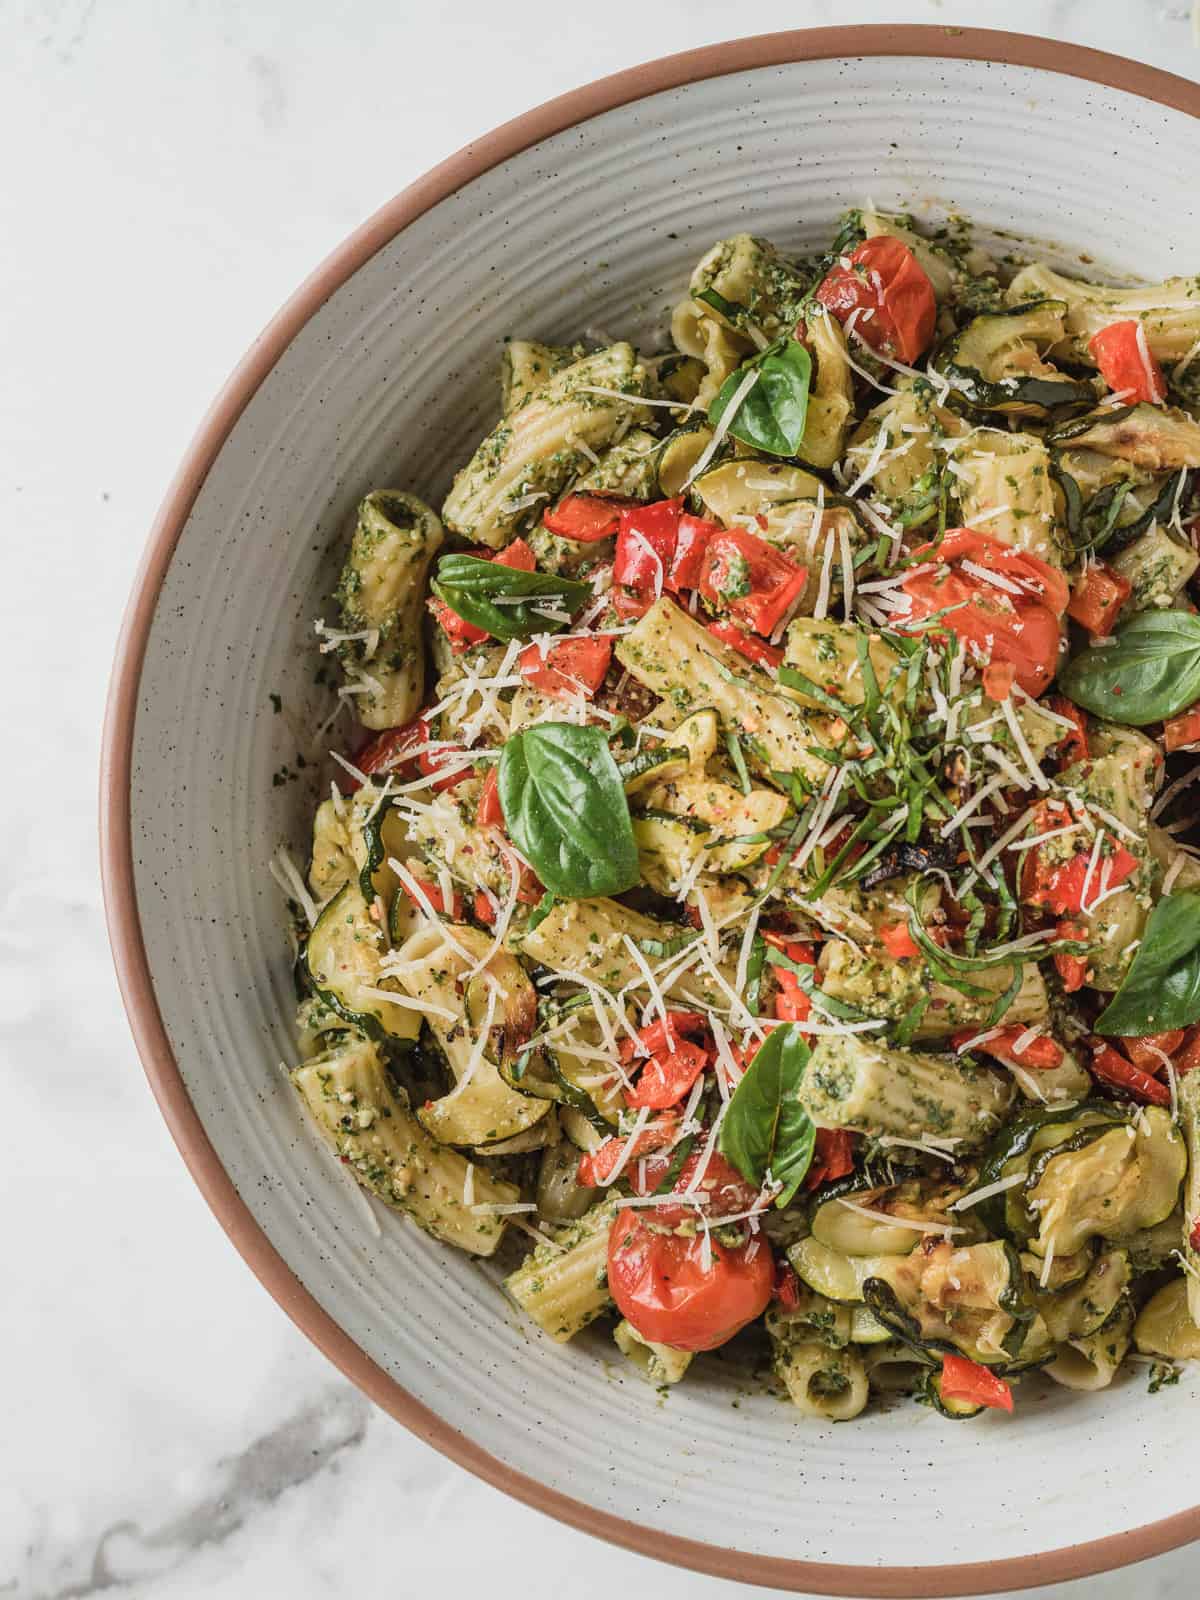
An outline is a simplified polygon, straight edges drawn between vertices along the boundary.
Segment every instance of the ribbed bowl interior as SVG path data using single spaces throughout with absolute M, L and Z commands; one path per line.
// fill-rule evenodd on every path
M 506 333 L 564 342 L 586 327 L 657 341 L 696 257 L 712 240 L 743 228 L 804 249 L 825 241 L 840 210 L 865 199 L 932 217 L 956 207 L 990 228 L 1048 241 L 1062 265 L 1084 256 L 1143 278 L 1200 269 L 1200 122 L 1121 92 L 1040 70 L 915 57 L 801 62 L 706 80 L 610 111 L 506 160 L 424 214 L 359 270 L 313 316 L 243 412 L 202 488 L 173 557 L 152 624 L 137 713 L 132 801 L 137 896 L 157 999 L 190 1096 L 222 1162 L 277 1251 L 326 1310 L 384 1371 L 496 1458 L 568 1495 L 659 1530 L 762 1555 L 879 1566 L 1002 1560 L 1129 1530 L 1195 1504 L 1200 1445 L 1184 1386 L 1151 1400 L 1142 1370 L 1095 1397 L 1022 1387 L 1018 1417 L 957 1426 L 909 1404 L 838 1427 L 817 1424 L 747 1387 L 720 1359 L 706 1358 L 664 1404 L 599 1337 L 560 1349 L 523 1324 L 484 1271 L 389 1217 L 377 1237 L 361 1204 L 314 1141 L 279 1065 L 291 1059 L 292 980 L 281 902 L 266 865 L 282 840 L 301 858 L 314 795 L 312 732 L 332 704 L 319 686 L 312 620 L 323 611 L 339 535 L 356 500 L 373 486 L 405 486 L 439 505 L 452 473 L 496 415 L 498 359 Z

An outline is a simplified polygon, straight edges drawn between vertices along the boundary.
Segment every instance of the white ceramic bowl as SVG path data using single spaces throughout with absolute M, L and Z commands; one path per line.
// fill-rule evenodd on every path
M 865 199 L 931 216 L 953 205 L 987 225 L 1050 242 L 1064 264 L 1084 254 L 1141 276 L 1200 270 L 1200 88 L 1115 58 L 1020 36 L 935 28 L 862 28 L 775 35 L 681 55 L 602 81 L 507 125 L 420 180 L 350 239 L 296 295 L 245 359 L 204 424 L 165 502 L 134 592 L 117 663 L 106 737 L 104 850 L 110 927 L 131 1021 L 155 1092 L 191 1171 L 246 1260 L 305 1331 L 380 1404 L 464 1466 L 553 1515 L 650 1554 L 739 1579 L 836 1593 L 940 1596 L 1051 1581 L 1130 1561 L 1200 1534 L 1200 1437 L 1191 1412 L 1197 1379 L 1154 1401 L 1137 1375 L 1096 1396 L 1022 1391 L 1018 1417 L 957 1426 L 910 1405 L 835 1428 L 800 1418 L 778 1402 L 745 1394 L 716 1358 L 662 1402 L 649 1386 L 614 1369 L 599 1338 L 560 1349 L 536 1335 L 474 1264 L 391 1217 L 380 1235 L 319 1149 L 278 1066 L 291 1052 L 292 992 L 280 901 L 266 862 L 283 838 L 302 851 L 313 796 L 301 781 L 272 786 L 327 706 L 313 682 L 313 622 L 329 589 L 335 540 L 354 501 L 372 486 L 404 485 L 436 503 L 496 409 L 496 361 L 506 332 L 565 342 L 587 325 L 643 338 L 662 326 L 702 248 L 741 228 L 805 249 L 825 240 L 839 211 Z

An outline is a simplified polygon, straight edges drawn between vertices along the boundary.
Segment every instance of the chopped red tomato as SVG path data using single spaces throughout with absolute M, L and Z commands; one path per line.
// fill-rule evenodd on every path
M 783 967 L 773 966 L 772 970 L 778 987 L 774 999 L 774 1013 L 777 1021 L 801 1024 L 809 1020 L 812 1008 L 811 998 L 802 987 L 796 974 Z M 813 946 L 807 943 L 791 940 L 784 935 L 764 929 L 763 939 L 796 963 L 816 967 L 816 956 Z
M 1112 323 L 1097 332 L 1089 341 L 1089 348 L 1110 391 L 1130 401 L 1160 404 L 1166 400 L 1167 390 L 1160 365 L 1149 348 L 1142 325 L 1136 318 Z
M 817 1129 L 813 1157 L 805 1182 L 806 1189 L 814 1189 L 825 1183 L 847 1176 L 854 1170 L 854 1148 L 853 1135 L 846 1129 Z
M 1087 982 L 1088 966 L 1086 957 L 1065 952 L 1057 952 L 1053 957 L 1054 964 L 1065 991 L 1071 993 L 1078 991 Z M 1064 941 L 1087 942 L 1087 928 L 1082 924 L 1070 921 L 1059 921 L 1056 930 L 1056 939 Z
M 807 580 L 807 568 L 798 565 L 785 554 L 757 536 L 738 529 L 722 529 L 708 539 L 699 587 L 701 595 L 716 609 L 727 611 L 734 620 L 762 635 L 770 635 L 803 594 Z
M 609 603 L 616 616 L 623 621 L 635 620 L 645 615 L 654 603 L 654 596 L 652 591 L 644 596 L 635 596 L 622 589 L 614 588 L 609 595 Z
M 622 510 L 628 502 L 592 494 L 568 494 L 552 509 L 545 511 L 542 524 L 553 534 L 580 542 L 595 542 L 617 534 Z
M 1162 1056 L 1171 1057 L 1183 1042 L 1186 1033 L 1182 1028 L 1141 1036 L 1128 1036 L 1120 1038 L 1120 1044 L 1134 1065 L 1156 1076 L 1161 1075 L 1166 1068 Z
M 496 920 L 497 913 L 496 908 L 492 900 L 486 892 L 479 890 L 474 897 L 474 913 L 476 921 L 491 926 Z
M 777 1300 L 783 1310 L 789 1312 L 796 1309 L 800 1301 L 799 1279 L 793 1269 L 786 1263 L 780 1262 L 776 1265 L 773 1289 L 773 1298 Z
M 429 905 L 436 914 L 448 916 L 452 922 L 461 922 L 464 917 L 464 903 L 462 895 L 456 891 L 452 891 L 450 903 L 447 908 L 442 892 L 437 884 L 414 877 L 414 881 L 419 887 Z M 421 901 L 415 893 L 406 885 L 402 885 L 410 899 L 420 907 Z
M 985 695 L 994 702 L 998 703 L 1008 699 L 1011 693 L 1016 673 L 1014 665 L 1009 661 L 989 661 L 982 672 L 982 685 Z
M 624 1092 L 626 1104 L 635 1108 L 647 1107 L 658 1110 L 670 1108 L 683 1099 L 708 1064 L 708 1052 L 696 1044 L 681 1039 L 671 1051 L 660 1051 L 649 1057 L 641 1068 L 636 1084 Z
M 452 788 L 472 775 L 472 767 L 458 765 L 467 752 L 460 746 L 448 745 L 443 749 L 422 751 L 418 758 L 418 765 L 421 773 L 434 778 L 432 789 L 441 792 Z M 438 779 L 435 775 L 448 764 L 458 766 L 457 769 Z
M 761 1193 L 714 1149 L 709 1152 L 706 1161 L 707 1136 L 703 1136 L 684 1161 L 670 1192 L 689 1197 L 675 1204 L 665 1201 L 653 1208 L 652 1220 L 672 1228 L 687 1219 L 695 1220 L 699 1211 L 712 1218 L 740 1217 L 758 1207 Z M 672 1160 L 670 1153 L 658 1152 L 636 1163 L 628 1174 L 630 1186 L 636 1194 L 647 1195 L 655 1192 L 665 1179 Z M 697 1182 L 696 1175 L 703 1162 L 703 1170 Z
M 1089 1064 L 1093 1076 L 1109 1086 L 1122 1090 L 1137 1099 L 1164 1107 L 1170 1107 L 1171 1099 L 1169 1088 L 1149 1073 L 1136 1066 L 1111 1045 L 1096 1040 L 1093 1045 L 1094 1054 Z
M 691 1039 L 694 1043 L 708 1038 L 708 1026 L 702 1013 L 673 1009 L 666 1012 L 666 1020 L 658 1019 L 637 1031 L 636 1040 L 627 1036 L 620 1041 L 618 1053 L 625 1064 L 644 1056 L 675 1049 L 683 1039 Z
M 611 1226 L 608 1245 L 608 1284 L 619 1311 L 645 1340 L 687 1350 L 708 1350 L 722 1345 L 763 1312 L 770 1300 L 774 1278 L 774 1260 L 769 1246 L 757 1236 L 738 1248 L 729 1248 L 704 1235 L 684 1236 L 660 1231 L 645 1219 L 621 1212 Z
M 895 238 L 881 236 L 865 240 L 831 269 L 817 289 L 815 297 L 844 325 L 854 316 L 853 331 L 871 347 L 911 365 L 927 349 L 934 335 L 937 314 L 936 297 L 929 278 L 907 246 Z
M 717 621 L 707 625 L 707 631 L 723 643 L 728 645 L 754 664 L 766 670 L 777 670 L 784 660 L 784 650 L 771 646 L 761 639 L 726 621 Z
M 1059 619 L 1069 602 L 1069 591 L 1063 575 L 1044 561 L 972 529 L 954 529 L 937 546 L 925 545 L 914 553 L 938 564 L 933 571 L 914 570 L 902 583 L 911 605 L 907 620 L 916 622 L 953 607 L 937 625 L 954 633 L 985 661 L 1012 664 L 1017 685 L 1033 697 L 1048 687 L 1057 669 L 1061 640 Z
M 879 938 L 886 952 L 895 960 L 903 960 L 917 957 L 921 952 L 912 938 L 908 925 L 902 922 L 882 924 L 879 930 Z
M 614 564 L 614 583 L 642 596 L 657 597 L 665 591 L 671 563 L 675 554 L 682 509 L 682 497 L 641 506 L 627 507 L 621 511 Z
M 940 1386 L 942 1396 L 949 1400 L 960 1400 L 990 1408 L 1013 1412 L 1013 1398 L 1011 1385 L 984 1366 L 959 1355 L 946 1354 L 943 1358 Z
M 612 639 L 602 636 L 569 639 L 549 645 L 544 657 L 538 644 L 528 645 L 520 654 L 518 661 L 519 670 L 531 687 L 552 698 L 573 699 L 581 693 L 590 698 L 597 692 L 608 670 L 612 654 Z
M 1138 868 L 1137 859 L 1120 844 L 1116 844 L 1109 855 L 1102 853 L 1093 861 L 1092 850 L 1084 850 L 1061 862 L 1046 863 L 1041 846 L 1028 852 L 1022 874 L 1021 898 L 1026 905 L 1045 907 L 1059 918 L 1090 910 L 1101 895 L 1127 881 Z M 1047 828 L 1063 825 L 1058 819 L 1046 823 Z M 1048 805 L 1043 808 L 1048 815 L 1054 815 Z
M 422 717 L 402 726 L 386 730 L 376 735 L 355 758 L 354 764 L 363 774 L 385 773 L 404 769 L 413 759 L 409 753 L 415 747 L 428 742 L 430 736 L 428 726 Z M 361 786 L 358 779 L 349 776 L 339 781 L 347 792 L 354 792 Z
M 1019 1065 L 1040 1070 L 1050 1070 L 1062 1065 L 1063 1049 L 1052 1039 L 1041 1034 L 1023 1044 L 1019 1042 L 1028 1030 L 1023 1025 L 1007 1025 L 995 1031 L 989 1030 L 991 1037 L 981 1039 L 974 1049 L 1002 1060 L 1015 1060 Z M 967 1043 L 980 1030 L 962 1029 L 951 1035 L 951 1041 L 956 1049 Z
M 1132 591 L 1131 583 L 1103 563 L 1095 563 L 1086 566 L 1077 581 L 1066 613 L 1095 637 L 1107 637 L 1112 631 L 1120 611 Z
M 1174 1059 L 1174 1064 L 1177 1075 L 1181 1076 L 1200 1067 L 1200 1023 L 1186 1030 L 1184 1040 Z
M 1086 716 L 1081 709 L 1063 695 L 1055 695 L 1046 700 L 1047 709 L 1073 723 L 1073 730 L 1063 733 L 1057 744 L 1059 763 L 1064 768 L 1089 757 L 1089 746 Z
M 489 637 L 488 631 L 470 623 L 456 613 L 440 598 L 434 597 L 429 600 L 430 610 L 443 629 L 456 653 L 462 653 L 473 645 L 481 643 Z M 524 539 L 518 538 L 497 555 L 485 550 L 471 552 L 481 559 L 494 561 L 498 565 L 531 572 L 536 569 L 536 559 L 532 550 Z
M 489 767 L 485 777 L 476 812 L 476 825 L 485 828 L 504 825 L 504 818 L 499 796 L 498 779 L 498 765 L 494 764 Z
M 1163 731 L 1164 747 L 1168 753 L 1181 749 L 1185 749 L 1200 743 L 1200 703 L 1164 723 Z
M 666 576 L 666 587 L 676 594 L 697 588 L 703 569 L 705 552 L 710 538 L 722 531 L 719 524 L 685 513 L 679 519 L 676 544 Z
M 671 1144 L 678 1130 L 678 1117 L 662 1116 L 649 1123 L 633 1139 L 628 1135 L 617 1135 L 606 1139 L 596 1149 L 581 1156 L 577 1171 L 578 1182 L 585 1187 L 593 1187 L 606 1182 L 619 1165 L 623 1174 L 642 1157 Z

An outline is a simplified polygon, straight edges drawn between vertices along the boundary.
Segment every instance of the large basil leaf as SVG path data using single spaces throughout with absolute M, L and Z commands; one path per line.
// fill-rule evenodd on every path
M 1060 676 L 1060 687 L 1074 702 L 1104 719 L 1138 727 L 1172 717 L 1200 698 L 1200 616 L 1176 610 L 1155 610 L 1138 613 L 1117 631 L 1115 645 L 1087 649 L 1073 658 Z
M 1200 890 L 1192 889 L 1166 896 L 1154 907 L 1127 975 L 1095 1026 L 1097 1032 L 1108 1035 L 1137 1036 L 1185 1027 L 1200 1019 Z
M 803 437 L 806 423 L 812 365 L 808 350 L 797 341 L 786 337 L 768 346 L 760 354 L 731 374 L 711 403 L 707 417 L 714 426 L 721 420 L 733 397 L 751 371 L 757 371 L 758 379 L 741 401 L 727 431 L 737 439 L 767 453 L 787 457 L 795 456 Z
M 561 898 L 581 898 L 619 894 L 639 881 L 638 854 L 624 788 L 603 729 L 544 722 L 523 730 L 505 742 L 499 766 L 499 793 L 507 830 L 518 849 L 530 862 L 548 891 Z
M 593 593 L 590 584 L 551 574 L 525 571 L 464 554 L 442 556 L 430 590 L 460 617 L 501 640 L 526 639 L 534 635 L 556 631 L 566 624 L 562 620 L 544 615 L 534 607 L 548 607 L 568 613 L 576 611 Z
M 815 1143 L 815 1128 L 798 1099 L 800 1083 L 809 1059 L 809 1048 L 795 1024 L 785 1024 L 774 1028 L 751 1062 L 735 1090 L 722 1123 L 718 1149 L 749 1182 L 761 1187 L 768 1174 L 783 1185 L 774 1203 L 781 1208 L 790 1202 L 810 1167 Z

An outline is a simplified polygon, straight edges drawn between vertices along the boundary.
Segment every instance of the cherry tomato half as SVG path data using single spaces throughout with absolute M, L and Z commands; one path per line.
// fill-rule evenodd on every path
M 687 1218 L 695 1219 L 700 1211 L 712 1218 L 741 1216 L 755 1208 L 759 1193 L 719 1152 L 712 1150 L 704 1167 L 703 1177 L 691 1192 L 692 1199 L 675 1205 L 665 1203 L 653 1209 L 652 1220 L 673 1227 Z M 657 1153 L 635 1163 L 628 1175 L 631 1188 L 639 1195 L 653 1194 L 662 1183 L 670 1166 L 671 1158 L 668 1153 Z M 688 1192 L 703 1156 L 704 1142 L 700 1140 L 683 1163 L 672 1189 L 673 1194 Z
M 658 1229 L 643 1219 L 626 1212 L 617 1216 L 610 1230 L 608 1249 L 608 1284 L 619 1311 L 646 1340 L 692 1351 L 710 1350 L 725 1343 L 767 1308 L 774 1282 L 774 1261 L 769 1246 L 758 1237 L 733 1250 L 711 1239 L 711 1264 L 705 1267 L 705 1241 L 702 1235 L 684 1237 Z
M 968 528 L 950 531 L 936 550 L 926 547 L 938 567 L 932 572 L 914 571 L 902 583 L 912 605 L 906 620 L 915 622 L 952 607 L 938 625 L 956 634 L 985 661 L 1008 662 L 1014 669 L 1016 682 L 1028 695 L 1037 696 L 1049 686 L 1057 670 L 1062 635 L 1059 620 L 1070 598 L 1064 578 L 1046 563 Z
M 864 241 L 831 269 L 817 289 L 815 297 L 843 324 L 856 312 L 853 331 L 871 347 L 911 365 L 927 349 L 934 335 L 937 314 L 936 299 L 930 280 L 910 250 L 898 239 L 881 236 Z

